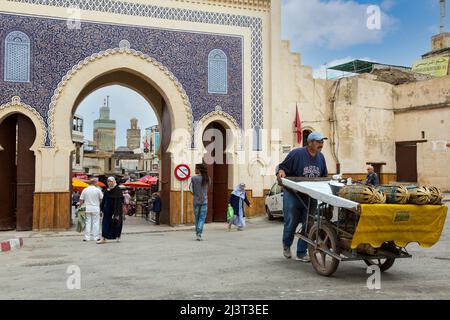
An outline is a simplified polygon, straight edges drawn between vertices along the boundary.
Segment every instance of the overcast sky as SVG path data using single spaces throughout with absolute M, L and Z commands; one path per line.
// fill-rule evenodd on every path
M 410 66 L 425 53 L 431 50 L 431 36 L 439 32 L 439 0 L 282 0 L 282 39 L 290 40 L 293 51 L 301 53 L 303 64 L 313 66 L 315 77 L 325 77 L 325 65 L 335 65 L 359 58 L 389 64 Z M 76 112 L 85 118 L 85 138 L 92 140 L 93 121 L 98 118 L 99 110 L 106 96 L 110 94 L 111 118 L 117 120 L 117 146 L 126 146 L 126 130 L 130 125 L 129 120 L 133 117 L 138 118 L 141 129 L 157 124 L 156 116 L 145 100 L 132 90 L 117 85 L 98 90 L 84 100 Z M 368 5 L 378 5 L 381 10 L 381 30 L 370 30 L 367 26 L 368 15 L 367 11 Z M 447 4 L 446 30 L 450 30 L 450 4 Z

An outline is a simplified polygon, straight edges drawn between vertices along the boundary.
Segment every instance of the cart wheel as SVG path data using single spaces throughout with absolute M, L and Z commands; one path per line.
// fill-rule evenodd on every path
M 312 264 L 317 273 L 324 276 L 331 276 L 337 269 L 340 261 L 324 253 L 319 250 L 315 250 L 313 245 L 308 244 L 309 255 Z M 338 253 L 337 246 L 337 237 L 335 231 L 331 228 L 325 224 L 322 224 L 319 231 L 318 247 L 328 250 L 334 253 Z M 316 241 L 317 235 L 317 223 L 310 230 L 309 237 L 312 241 Z
M 377 265 L 380 269 L 381 272 L 385 272 L 386 271 L 392 267 L 395 261 L 395 258 L 386 258 L 384 259 L 364 259 L 364 261 L 368 266 L 372 266 Z

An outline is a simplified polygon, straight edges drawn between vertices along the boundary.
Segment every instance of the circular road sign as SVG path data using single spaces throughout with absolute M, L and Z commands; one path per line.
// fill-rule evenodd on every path
M 180 165 L 176 167 L 174 172 L 175 176 L 178 180 L 183 181 L 188 180 L 190 177 L 191 172 L 189 167 L 187 165 L 183 164 Z

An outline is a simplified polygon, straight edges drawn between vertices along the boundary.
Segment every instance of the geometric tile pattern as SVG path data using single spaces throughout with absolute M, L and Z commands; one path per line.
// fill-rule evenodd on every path
M 201 23 L 225 25 L 232 26 L 247 27 L 251 29 L 252 38 L 251 51 L 251 86 L 252 90 L 251 95 L 252 108 L 251 113 L 252 116 L 251 121 L 253 128 L 258 127 L 263 129 L 263 57 L 262 22 L 261 18 L 233 14 L 229 14 L 188 9 L 164 7 L 139 3 L 133 3 L 115 0 L 6 0 L 12 2 L 36 4 L 61 7 L 75 7 L 85 10 L 104 12 L 109 12 L 127 15 L 148 17 L 171 20 L 196 22 Z
M 67 19 L 61 19 L 0 13 L 0 75 L 4 75 L 4 52 L 3 45 L 8 33 L 13 30 L 19 30 L 28 35 L 31 41 L 31 55 L 30 74 L 31 82 L 25 83 L 3 81 L 3 76 L 0 77 L 0 104 L 10 101 L 12 96 L 20 96 L 23 102 L 35 108 L 45 120 L 49 128 L 48 114 L 54 93 L 64 76 L 81 61 L 97 53 L 120 47 L 136 50 L 159 62 L 170 71 L 183 87 L 190 102 L 194 121 L 199 120 L 219 105 L 241 125 L 243 120 L 243 39 L 239 36 L 172 30 L 132 25 L 110 24 L 82 21 L 80 29 L 68 29 Z M 208 94 L 208 54 L 215 49 L 220 49 L 227 54 L 228 72 L 229 80 L 227 94 Z M 46 145 L 50 145 L 49 139 Z

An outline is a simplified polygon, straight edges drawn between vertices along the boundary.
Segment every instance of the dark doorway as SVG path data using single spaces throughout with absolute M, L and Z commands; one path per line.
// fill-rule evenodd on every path
M 368 162 L 365 164 L 370 165 L 374 168 L 374 172 L 377 174 L 380 179 L 380 184 L 381 182 L 382 167 L 387 164 L 386 163 L 376 162 Z
M 0 230 L 3 231 L 7 230 L 28 231 L 32 230 L 33 224 L 33 202 L 35 182 L 35 157 L 33 151 L 29 150 L 33 144 L 36 137 L 36 132 L 33 122 L 27 117 L 21 114 L 17 114 L 9 117 L 0 124 L 0 144 L 4 150 L 0 150 L 0 179 L 4 187 L 0 195 Z
M 227 144 L 226 131 L 224 127 L 217 122 L 213 122 L 206 127 L 203 137 L 203 143 L 210 155 L 207 155 L 208 159 L 204 159 L 208 169 L 208 173 L 212 180 L 212 184 L 208 193 L 208 212 L 206 220 L 207 223 L 214 222 L 227 222 L 226 215 L 229 194 L 228 193 L 228 166 L 226 163 L 226 156 L 225 152 Z M 210 160 L 209 162 L 211 156 L 214 160 L 212 164 Z
M 417 167 L 417 142 L 404 142 L 396 144 L 396 154 L 397 176 L 397 182 L 417 182 L 418 178 Z

